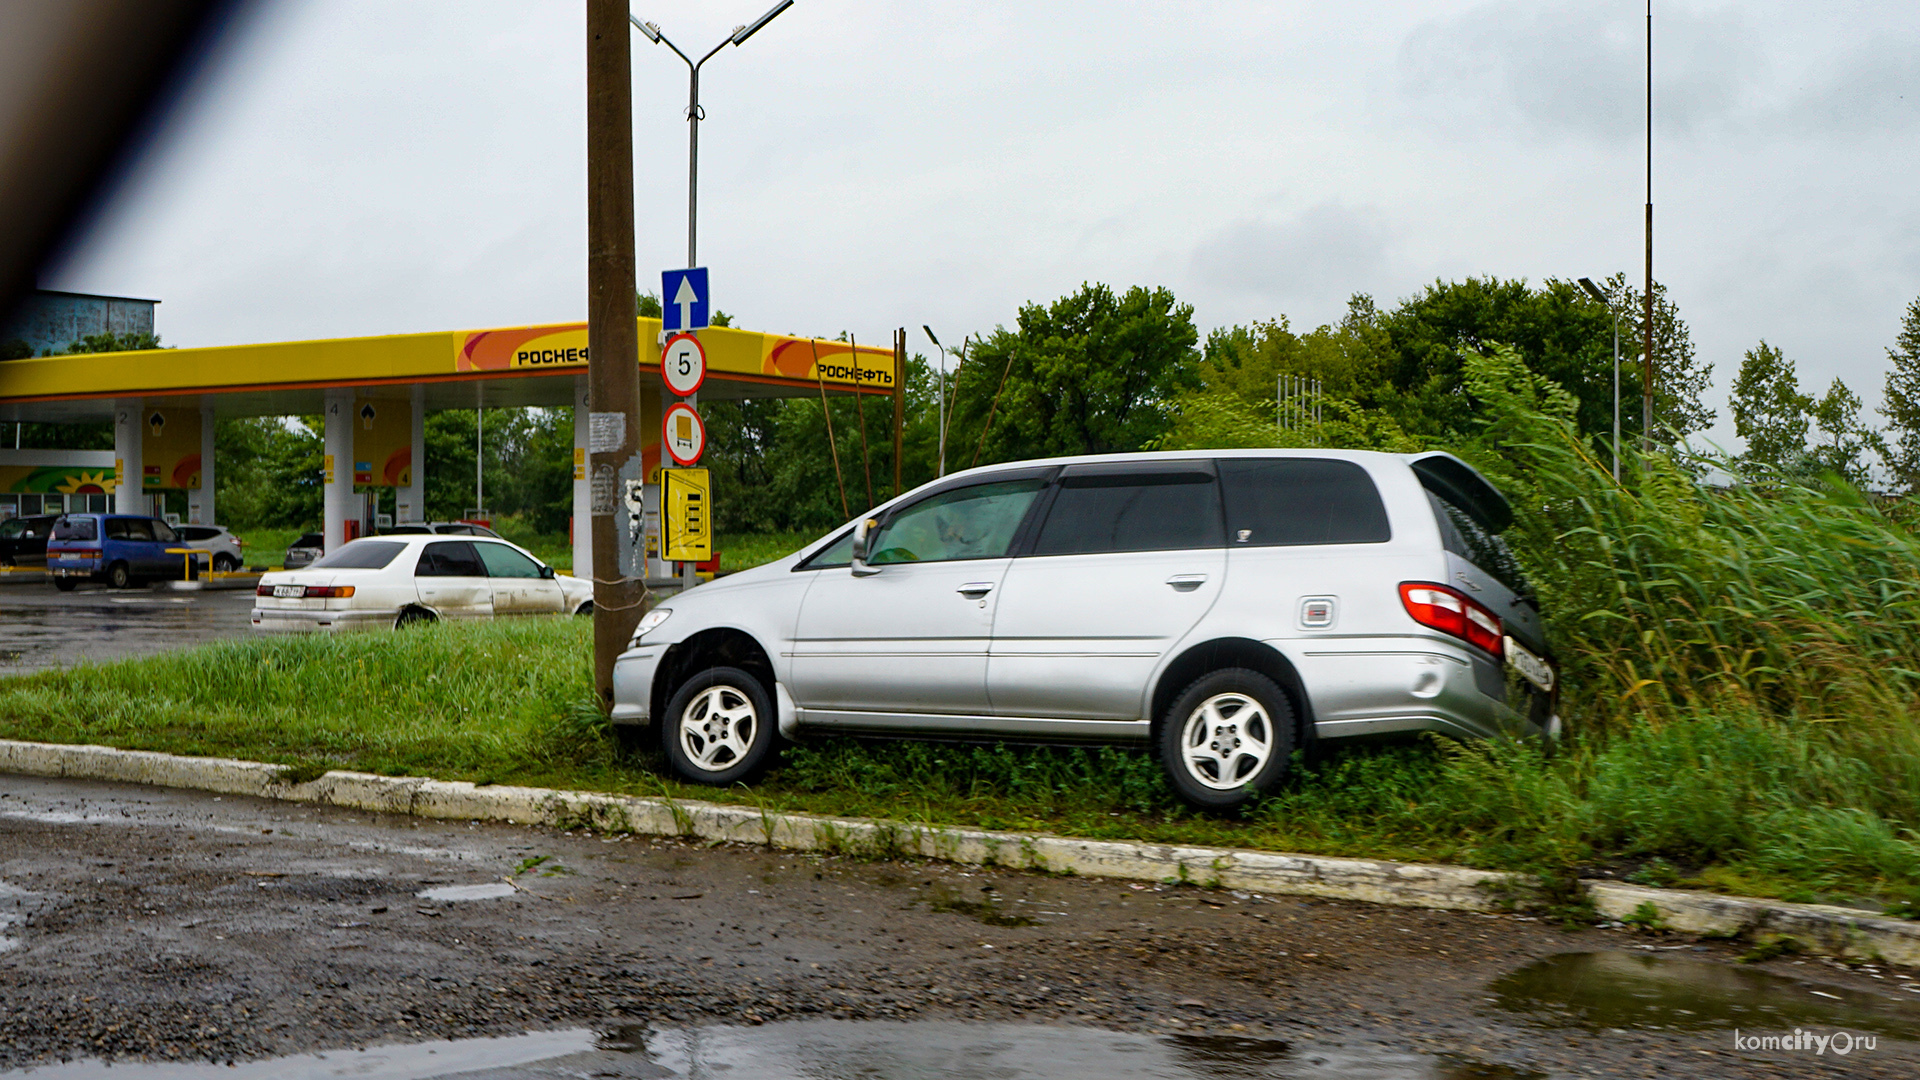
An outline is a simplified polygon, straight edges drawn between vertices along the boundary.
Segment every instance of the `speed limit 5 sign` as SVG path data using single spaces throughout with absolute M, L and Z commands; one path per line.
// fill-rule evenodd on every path
M 676 396 L 685 397 L 695 394 L 702 385 L 706 372 L 706 354 L 698 338 L 691 334 L 676 334 L 668 338 L 663 349 L 661 367 L 664 383 Z

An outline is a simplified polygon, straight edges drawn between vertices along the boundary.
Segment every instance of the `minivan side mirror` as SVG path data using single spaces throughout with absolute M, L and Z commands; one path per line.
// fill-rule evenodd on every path
M 855 576 L 868 576 L 879 573 L 879 569 L 868 565 L 866 561 L 868 553 L 868 542 L 872 530 L 878 526 L 877 520 L 869 518 L 862 521 L 856 527 L 853 538 L 850 565 L 851 573 Z

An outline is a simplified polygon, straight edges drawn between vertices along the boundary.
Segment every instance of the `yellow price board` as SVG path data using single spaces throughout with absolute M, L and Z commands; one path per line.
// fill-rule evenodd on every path
M 693 468 L 675 468 L 662 471 L 662 498 L 665 539 L 665 558 L 671 561 L 706 561 L 712 557 L 710 470 Z

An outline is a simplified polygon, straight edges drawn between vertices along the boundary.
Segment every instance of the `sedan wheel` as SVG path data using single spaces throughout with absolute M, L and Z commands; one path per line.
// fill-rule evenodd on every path
M 1246 669 L 1227 669 L 1206 675 L 1188 687 L 1171 706 L 1159 732 L 1158 748 L 1163 765 L 1179 797 L 1197 808 L 1215 811 L 1238 810 L 1267 792 L 1285 773 L 1293 747 L 1294 718 L 1287 697 L 1268 676 Z
M 738 668 L 721 667 L 702 671 L 678 689 L 668 706 L 662 736 L 667 756 L 675 772 L 689 781 L 713 785 L 726 785 L 749 779 L 764 769 L 774 759 L 777 734 L 771 702 L 759 679 Z

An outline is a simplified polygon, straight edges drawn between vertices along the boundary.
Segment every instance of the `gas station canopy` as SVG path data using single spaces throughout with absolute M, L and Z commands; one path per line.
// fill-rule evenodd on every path
M 221 416 L 296 415 L 322 413 L 329 390 L 421 386 L 426 409 L 522 406 L 570 407 L 576 403 L 577 380 L 587 372 L 587 324 L 578 323 L 266 344 L 71 355 L 0 362 L 0 421 L 73 422 L 113 420 L 116 399 L 176 399 L 179 405 L 206 404 Z M 893 351 L 841 342 L 713 327 L 699 334 L 709 362 L 702 400 L 802 396 L 824 392 L 892 394 L 899 378 Z M 659 339 L 660 320 L 640 317 L 641 369 L 658 375 L 659 357 L 646 343 Z M 648 390 L 660 386 L 642 377 Z

